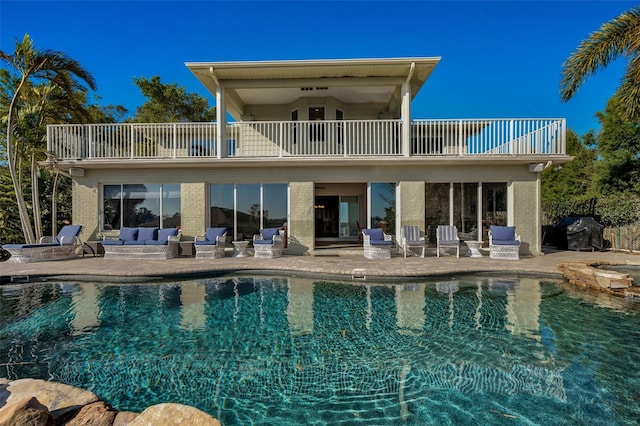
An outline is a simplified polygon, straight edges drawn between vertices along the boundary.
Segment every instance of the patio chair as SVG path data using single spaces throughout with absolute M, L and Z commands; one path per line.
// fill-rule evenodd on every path
M 391 235 L 385 234 L 381 228 L 377 228 L 373 229 L 362 229 L 363 239 L 364 257 L 368 259 L 391 259 L 391 251 L 393 243 Z
M 259 258 L 272 258 L 281 257 L 283 247 L 282 240 L 278 228 L 266 228 L 260 230 L 260 234 L 255 234 L 253 238 L 254 252 L 254 257 Z
M 456 257 L 459 258 L 460 241 L 458 236 L 457 227 L 455 226 L 451 226 L 439 225 L 436 230 L 437 246 L 436 253 L 439 258 L 441 254 L 441 250 L 445 250 L 442 254 L 446 254 L 446 250 L 452 249 L 456 249 Z
M 227 227 L 209 227 L 203 236 L 196 236 L 194 240 L 194 245 L 196 253 L 196 258 L 223 258 L 226 245 Z
M 401 229 L 401 245 L 403 249 L 403 254 L 406 259 L 408 253 L 418 255 L 412 250 L 415 249 L 420 250 L 420 257 L 424 258 L 425 254 L 425 250 L 426 246 L 425 237 L 420 235 L 420 230 L 418 226 L 403 226 Z
M 490 258 L 497 259 L 518 260 L 521 241 L 520 236 L 515 233 L 515 226 L 501 226 L 491 225 L 488 234 L 489 240 Z
M 9 252 L 11 256 L 8 261 L 12 263 L 24 263 L 72 258 L 76 256 L 76 249 L 82 245 L 79 235 L 83 227 L 82 225 L 64 225 L 56 237 L 42 237 L 38 244 L 6 244 L 1 247 Z

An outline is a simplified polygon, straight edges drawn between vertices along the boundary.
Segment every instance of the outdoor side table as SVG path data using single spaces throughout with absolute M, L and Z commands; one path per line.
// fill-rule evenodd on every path
M 248 257 L 249 255 L 247 251 L 247 247 L 249 243 L 249 241 L 232 241 L 232 243 L 234 247 L 234 252 L 233 257 Z
M 465 241 L 465 243 L 469 249 L 470 255 L 470 257 L 483 257 L 482 252 L 481 254 L 480 249 L 481 245 L 482 247 L 483 241 L 476 241 L 470 240 L 472 241 Z

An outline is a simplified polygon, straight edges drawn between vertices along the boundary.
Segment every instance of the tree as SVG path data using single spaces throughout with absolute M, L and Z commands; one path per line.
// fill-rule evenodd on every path
M 18 113 L 23 106 L 29 89 L 39 82 L 47 82 L 61 90 L 66 95 L 69 106 L 79 104 L 78 93 L 85 92 L 82 82 L 95 91 L 96 85 L 91 74 L 87 71 L 76 61 L 59 51 L 48 50 L 40 51 L 35 48 L 29 35 L 25 35 L 21 41 L 15 40 L 15 53 L 9 54 L 0 50 L 0 61 L 6 64 L 9 68 L 4 74 L 6 81 L 6 89 L 12 90 L 6 117 L 6 132 L 5 147 L 9 171 L 14 189 L 22 231 L 26 242 L 31 243 L 35 242 L 35 238 L 28 212 L 17 167 L 20 153 L 24 150 L 23 140 L 16 136 L 16 127 L 18 120 Z
M 597 137 L 597 147 L 599 160 L 596 167 L 595 182 L 600 193 L 604 195 L 609 195 L 620 192 L 630 192 L 640 195 L 640 122 L 636 120 L 630 120 L 624 113 L 624 101 L 613 96 L 608 102 L 605 111 L 596 114 L 601 124 L 601 129 Z
M 603 24 L 600 29 L 590 34 L 569 57 L 563 64 L 562 75 L 560 86 L 560 97 L 563 102 L 569 101 L 575 94 L 587 77 L 606 67 L 614 60 L 620 57 L 628 58 L 629 62 L 621 83 L 614 96 L 621 99 L 625 115 L 630 118 L 640 118 L 640 7 L 634 7 L 610 21 Z
M 168 84 L 161 83 L 159 76 L 154 76 L 149 80 L 145 78 L 134 79 L 135 84 L 139 87 L 142 93 L 148 100 L 136 110 L 136 115 L 130 120 L 134 122 L 146 123 L 189 122 L 207 122 L 214 121 L 216 117 L 215 107 L 209 107 L 207 99 L 195 93 L 187 93 L 184 88 L 178 87 L 176 83 Z

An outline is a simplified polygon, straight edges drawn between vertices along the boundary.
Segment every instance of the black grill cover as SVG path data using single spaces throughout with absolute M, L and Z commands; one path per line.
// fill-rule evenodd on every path
M 559 248 L 567 248 L 571 250 L 592 249 L 596 249 L 600 250 L 604 248 L 603 239 L 603 232 L 604 226 L 600 224 L 592 217 L 568 217 L 554 227 L 554 239 L 555 245 Z

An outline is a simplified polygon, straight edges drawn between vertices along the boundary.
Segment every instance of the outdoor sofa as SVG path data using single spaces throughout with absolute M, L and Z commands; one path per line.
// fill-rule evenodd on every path
M 82 244 L 79 238 L 79 235 L 83 227 L 82 225 L 64 225 L 55 238 L 51 237 L 41 237 L 38 244 L 6 244 L 1 247 L 12 255 L 7 262 L 16 263 L 25 263 L 43 261 L 58 260 L 72 258 L 76 256 L 76 251 Z
M 118 236 L 104 236 L 102 243 L 104 250 L 104 258 L 149 259 L 168 259 L 178 257 L 179 253 L 179 244 L 181 235 L 179 229 L 175 228 L 141 227 L 137 228 L 127 227 L 122 227 Z

